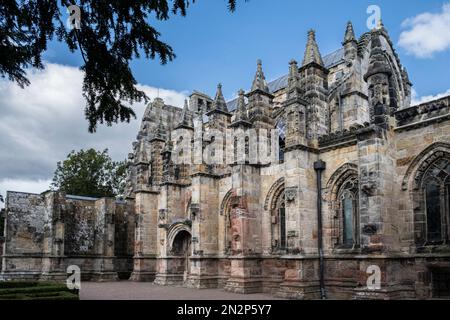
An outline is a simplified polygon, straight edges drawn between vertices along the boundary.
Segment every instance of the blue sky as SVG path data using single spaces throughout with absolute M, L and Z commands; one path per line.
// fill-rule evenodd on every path
M 226 11 L 226 0 L 198 0 L 190 7 L 186 17 L 175 16 L 167 21 L 154 23 L 162 35 L 162 39 L 173 47 L 177 56 L 176 60 L 164 66 L 155 61 L 143 59 L 132 62 L 132 69 L 138 82 L 150 86 L 189 92 L 196 89 L 213 95 L 217 83 L 222 81 L 227 99 L 233 97 L 239 88 L 246 88 L 250 86 L 255 67 L 255 59 L 262 58 L 266 77 L 270 80 L 287 73 L 289 60 L 293 58 L 301 62 L 306 39 L 306 33 L 311 27 L 317 31 L 317 39 L 322 55 L 332 52 L 340 46 L 347 21 L 352 20 L 357 36 L 367 31 L 366 21 L 369 16 L 366 12 L 368 5 L 377 4 L 382 9 L 382 19 L 396 46 L 402 62 L 407 68 L 416 90 L 420 95 L 430 95 L 442 92 L 450 88 L 450 74 L 444 66 L 450 66 L 450 55 L 448 50 L 436 53 L 431 57 L 421 58 L 408 54 L 405 49 L 397 45 L 402 31 L 402 22 L 409 18 L 428 12 L 438 14 L 447 1 L 421 0 L 371 1 L 357 0 L 347 0 L 343 1 L 331 0 L 302 1 L 296 0 L 251 0 L 247 2 L 239 0 L 236 13 Z M 82 63 L 79 54 L 69 54 L 62 44 L 54 43 L 45 57 L 49 62 L 78 66 Z

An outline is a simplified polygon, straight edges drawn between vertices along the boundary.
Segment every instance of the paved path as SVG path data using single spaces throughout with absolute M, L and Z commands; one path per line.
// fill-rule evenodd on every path
M 246 295 L 227 292 L 220 289 L 193 289 L 181 287 L 158 286 L 152 283 L 144 282 L 119 281 L 119 282 L 81 282 L 80 300 L 277 300 L 273 296 L 265 294 L 248 294 Z

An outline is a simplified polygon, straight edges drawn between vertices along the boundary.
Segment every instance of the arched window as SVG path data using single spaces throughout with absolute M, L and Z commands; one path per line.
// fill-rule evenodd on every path
M 234 137 L 234 141 L 233 145 L 234 149 L 233 152 L 234 150 L 234 162 L 237 162 L 238 160 L 238 138 L 236 137 Z
M 278 135 L 278 142 L 279 146 L 278 159 L 280 163 L 283 163 L 285 159 L 285 148 L 286 130 L 286 126 L 285 122 L 282 118 L 277 124 L 276 127 Z
M 280 163 L 283 163 L 285 159 L 285 139 L 283 139 L 280 135 L 279 140 L 279 156 L 278 158 Z
M 279 223 L 279 232 L 280 248 L 284 250 L 287 246 L 286 239 L 286 215 L 285 204 L 284 195 L 280 200 L 280 202 L 277 211 L 278 211 Z
M 174 177 L 176 180 L 180 179 L 180 169 L 177 165 L 177 167 L 175 167 L 174 172 Z
M 271 130 L 267 130 L 267 137 L 268 145 L 267 152 L 267 156 L 270 157 L 272 152 L 272 132 Z
M 250 146 L 249 145 L 249 138 L 247 135 L 245 138 L 245 163 L 248 163 L 249 161 Z
M 339 244 L 345 247 L 356 247 L 359 243 L 359 238 L 358 199 L 358 181 L 356 177 L 352 176 L 342 184 L 339 190 L 338 197 L 338 215 L 340 219 L 340 229 Z
M 426 235 L 426 243 L 431 244 L 435 244 L 445 242 L 448 238 L 448 229 L 450 198 L 450 159 L 442 158 L 433 162 L 425 171 L 422 180 L 421 191 L 423 194 L 424 211 L 425 215 L 423 230 Z
M 439 183 L 436 181 L 431 181 L 426 184 L 424 192 L 425 192 L 426 213 L 427 231 L 427 240 L 430 242 L 438 242 L 442 240 L 442 225 L 440 187 Z
M 354 240 L 355 240 L 354 233 L 354 212 L 355 208 L 353 195 L 349 192 L 345 192 L 341 199 L 341 203 L 343 223 L 343 244 L 346 246 L 353 246 Z
M 286 212 L 285 199 L 284 186 L 283 189 L 276 190 L 277 194 L 274 197 L 271 211 L 272 219 L 272 251 L 277 252 L 283 251 L 287 249 L 287 243 L 286 220 Z

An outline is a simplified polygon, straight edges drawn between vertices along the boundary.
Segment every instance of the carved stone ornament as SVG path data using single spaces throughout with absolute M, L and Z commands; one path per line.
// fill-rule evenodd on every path
M 375 194 L 377 187 L 377 183 L 374 181 L 366 181 L 368 182 L 361 183 L 361 189 L 365 194 L 369 196 L 373 196 Z
M 195 203 L 192 203 L 190 206 L 191 216 L 192 214 L 192 219 L 196 219 L 195 218 L 200 212 L 200 205 Z
M 159 212 L 159 220 L 164 220 L 166 216 L 166 210 L 164 209 L 160 209 Z
M 372 235 L 376 234 L 377 230 L 377 226 L 373 224 L 366 224 L 368 225 L 364 225 L 363 229 L 363 233 L 367 235 Z
M 298 191 L 298 187 L 288 187 L 290 188 L 286 188 L 285 191 L 286 200 L 290 202 L 295 200 L 297 196 Z

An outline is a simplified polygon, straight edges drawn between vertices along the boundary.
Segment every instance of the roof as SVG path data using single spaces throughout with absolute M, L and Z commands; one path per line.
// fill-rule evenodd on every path
M 323 61 L 326 68 L 329 69 L 343 62 L 345 52 L 344 48 L 341 48 L 323 57 Z M 273 93 L 287 87 L 288 76 L 287 74 L 279 78 L 268 83 L 270 93 Z M 227 102 L 228 109 L 230 112 L 235 110 L 237 106 L 237 98 Z

